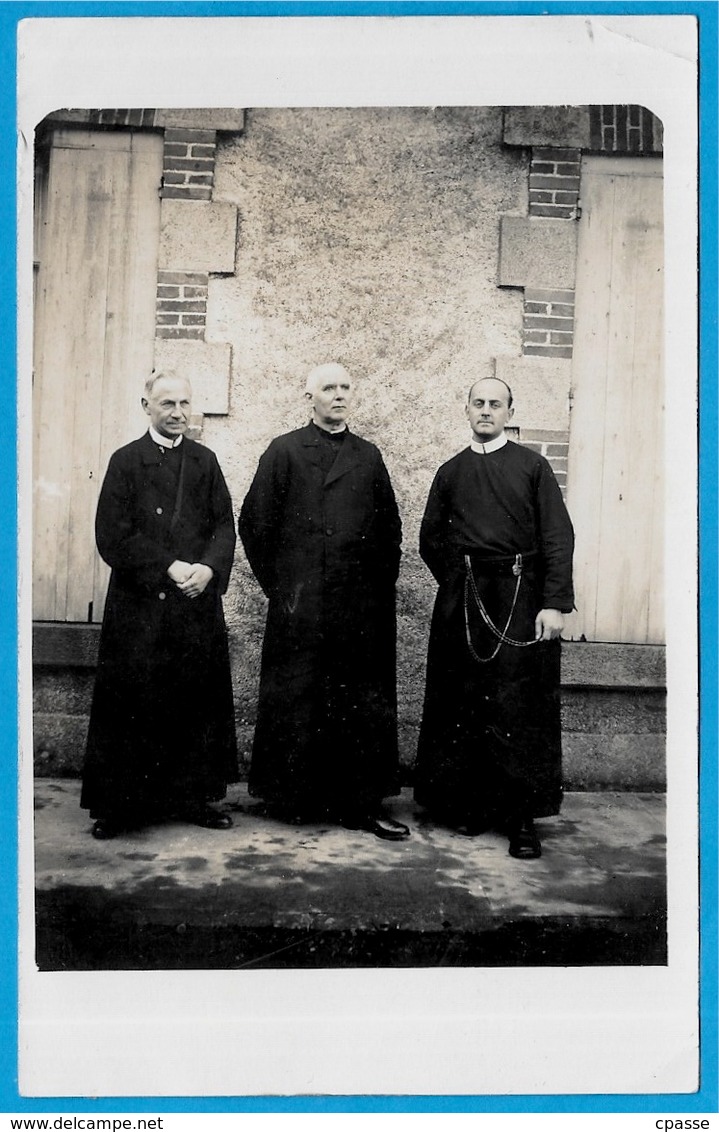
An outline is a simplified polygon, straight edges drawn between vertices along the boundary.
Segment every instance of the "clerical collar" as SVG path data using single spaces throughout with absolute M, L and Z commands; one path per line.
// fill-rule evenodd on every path
M 500 435 L 488 442 L 483 444 L 472 437 L 470 444 L 472 451 L 482 455 L 491 453 L 500 449 L 508 443 L 508 439 L 504 430 Z
M 333 430 L 326 429 L 319 425 L 312 419 L 311 424 L 321 433 L 331 437 L 335 437 L 342 434 L 347 431 L 347 427 L 346 423 L 343 423 L 341 428 Z
M 151 425 L 149 427 L 149 432 L 152 439 L 156 444 L 164 448 L 174 448 L 179 446 L 183 439 L 183 435 L 181 434 L 173 440 L 162 435 Z

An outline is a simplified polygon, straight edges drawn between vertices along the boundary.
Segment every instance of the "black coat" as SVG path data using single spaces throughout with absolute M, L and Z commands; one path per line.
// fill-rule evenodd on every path
M 103 622 L 84 773 L 81 804 L 96 816 L 115 816 L 136 820 L 189 808 L 224 796 L 227 783 L 238 778 L 232 689 L 226 631 L 221 598 L 226 589 L 233 560 L 235 537 L 231 499 L 217 459 L 210 450 L 185 437 L 178 451 L 163 455 L 148 433 L 113 454 L 101 489 L 96 518 L 96 540 L 101 556 L 112 568 Z M 215 575 L 202 595 L 191 600 L 180 593 L 166 574 L 168 566 L 176 559 L 210 565 Z M 179 479 L 183 482 L 181 506 L 175 515 Z
M 348 431 L 329 470 L 322 445 L 329 442 L 311 425 L 275 439 L 262 457 L 239 516 L 239 532 L 253 572 L 270 602 L 263 648 L 257 721 L 249 783 L 251 792 L 274 802 L 303 809 L 375 804 L 398 788 L 395 650 L 396 645 L 395 590 L 400 558 L 401 526 L 394 495 L 381 454 L 375 446 Z

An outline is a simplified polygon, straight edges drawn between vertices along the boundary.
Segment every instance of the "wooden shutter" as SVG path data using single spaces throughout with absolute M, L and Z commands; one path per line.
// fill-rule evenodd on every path
M 590 157 L 583 160 L 577 280 L 573 390 L 568 467 L 568 505 L 576 529 L 575 575 L 578 613 L 570 619 L 569 635 L 590 640 L 662 644 L 664 637 L 663 533 L 664 529 L 663 366 L 663 211 L 662 168 L 660 159 Z
M 33 613 L 34 619 L 69 621 L 101 620 L 108 573 L 94 547 L 94 518 L 98 494 L 109 456 L 115 448 L 141 434 L 148 422 L 140 407 L 141 387 L 152 369 L 160 206 L 159 191 L 162 168 L 162 137 L 147 133 L 58 130 L 53 136 L 46 185 L 36 201 L 43 214 L 38 227 L 34 393 L 34 568 Z

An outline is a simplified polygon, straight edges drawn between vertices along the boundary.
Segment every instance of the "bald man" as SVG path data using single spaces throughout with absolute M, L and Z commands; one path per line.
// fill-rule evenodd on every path
M 263 455 L 239 516 L 239 533 L 252 569 L 269 602 L 262 656 L 257 719 L 249 781 L 249 792 L 266 800 L 278 815 L 293 821 L 329 818 L 347 827 L 366 830 L 388 841 L 408 838 L 409 828 L 391 819 L 381 806 L 384 798 L 398 792 L 395 650 L 395 587 L 400 561 L 401 526 L 392 486 L 379 450 L 347 428 L 354 383 L 344 366 L 329 362 L 310 371 L 304 395 L 313 412 L 309 425 L 275 439 Z
M 501 380 L 485 379 L 472 385 L 465 411 L 472 433 L 470 446 L 439 468 L 431 488 L 420 533 L 420 553 L 439 585 L 431 626 L 425 699 L 415 776 L 415 799 L 442 820 L 472 835 L 494 826 L 507 832 L 511 856 L 530 859 L 541 856 L 541 842 L 533 819 L 558 813 L 561 799 L 561 736 L 559 710 L 560 640 L 564 615 L 573 609 L 572 567 L 573 531 L 558 484 L 545 457 L 508 439 L 504 429 L 514 414 L 511 389 Z

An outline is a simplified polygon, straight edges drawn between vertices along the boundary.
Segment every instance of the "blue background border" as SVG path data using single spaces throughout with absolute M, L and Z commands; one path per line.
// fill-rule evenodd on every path
M 4 661 L 0 669 L 0 763 L 4 788 L 0 795 L 0 859 L 5 863 L 0 886 L 0 1069 L 0 1113 L 128 1112 L 373 1113 L 433 1112 L 540 1113 L 714 1113 L 719 1111 L 717 1005 L 717 861 L 719 797 L 717 791 L 717 580 L 718 576 L 717 483 L 717 325 L 718 173 L 717 124 L 719 97 L 717 82 L 718 0 L 631 2 L 450 2 L 294 3 L 172 2 L 37 2 L 0 2 L 0 185 L 4 206 L 0 211 L 0 242 L 7 264 L 0 277 L 0 323 L 4 328 L 2 345 L 5 405 L 16 405 L 16 38 L 18 22 L 25 18 L 109 17 L 373 16 L 544 15 L 691 15 L 698 19 L 700 60 L 700 399 L 699 429 L 700 475 L 700 683 L 701 705 L 700 817 L 701 835 L 701 1087 L 693 1094 L 560 1095 L 411 1097 L 403 1096 L 283 1098 L 252 1097 L 54 1098 L 22 1098 L 17 1092 L 17 613 L 17 512 L 16 429 L 15 415 L 8 410 L 5 424 L 6 458 L 0 462 L 0 641 Z

